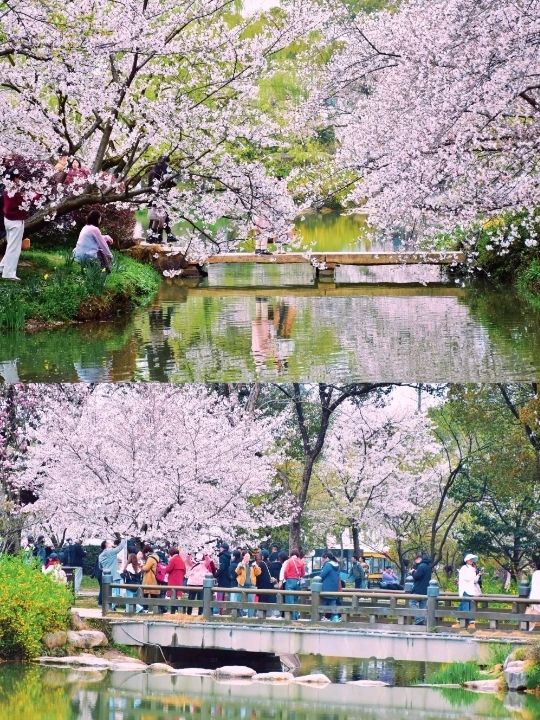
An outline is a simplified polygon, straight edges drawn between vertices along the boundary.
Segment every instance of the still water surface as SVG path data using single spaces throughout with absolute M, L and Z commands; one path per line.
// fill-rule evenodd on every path
M 35 334 L 5 333 L 0 339 L 0 377 L 8 381 L 169 381 L 173 382 L 324 381 L 380 381 L 422 382 L 528 381 L 540 373 L 540 313 L 524 305 L 514 294 L 477 287 L 460 287 L 436 267 L 340 268 L 335 282 L 315 282 L 310 265 L 280 266 L 238 266 L 211 266 L 208 278 L 193 281 L 165 280 L 151 305 L 124 319 L 108 323 L 77 325 Z M 365 222 L 361 218 L 332 216 L 306 217 L 302 231 L 315 247 L 330 249 L 369 247 L 370 240 L 360 235 Z
M 177 676 L 122 672 L 70 670 L 52 668 L 3 666 L 0 672 L 0 717 L 18 720 L 205 720 L 212 718 L 225 718 L 233 720 L 367 720 L 395 720 L 405 718 L 433 720 L 470 718 L 474 720 L 489 718 L 534 718 L 540 715 L 540 702 L 534 698 L 512 694 L 500 699 L 491 695 L 482 695 L 465 691 L 407 687 L 357 687 L 350 685 L 331 685 L 320 688 L 296 685 L 267 685 L 260 683 L 232 683 L 217 682 L 209 678 L 186 678 Z

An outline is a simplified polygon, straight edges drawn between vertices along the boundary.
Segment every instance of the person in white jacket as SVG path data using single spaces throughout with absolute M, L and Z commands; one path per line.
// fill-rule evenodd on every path
M 480 596 L 482 592 L 480 585 L 480 580 L 482 573 L 477 567 L 478 556 L 468 552 L 464 558 L 464 564 L 460 569 L 458 575 L 458 595 L 463 598 Z M 467 611 L 471 609 L 471 605 L 470 601 L 463 599 L 459 607 L 460 611 Z M 475 629 L 475 621 L 466 619 L 466 628 Z M 453 627 L 460 627 L 460 623 L 456 623 Z
M 533 602 L 533 604 L 529 605 L 526 610 L 526 614 L 540 615 L 540 558 L 535 561 L 536 568 L 531 577 L 531 583 L 529 597 Z M 537 623 L 533 622 L 529 622 L 529 631 L 533 631 Z

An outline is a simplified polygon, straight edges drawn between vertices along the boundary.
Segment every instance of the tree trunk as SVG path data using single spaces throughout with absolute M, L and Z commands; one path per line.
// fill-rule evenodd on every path
M 359 556 L 360 554 L 360 531 L 358 525 L 355 523 L 351 523 L 351 532 L 353 543 L 353 547 L 354 555 Z
M 294 550 L 300 550 L 301 528 L 301 513 L 292 518 L 289 527 L 289 554 Z

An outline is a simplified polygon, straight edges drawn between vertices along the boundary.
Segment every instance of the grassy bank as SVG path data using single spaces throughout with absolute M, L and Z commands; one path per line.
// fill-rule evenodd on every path
M 153 268 L 116 253 L 111 273 L 104 273 L 94 262 L 83 266 L 73 261 L 69 251 L 56 251 L 34 250 L 22 254 L 18 272 L 21 283 L 0 282 L 0 329 L 11 330 L 44 326 L 73 321 L 105 320 L 129 311 L 135 306 L 147 303 L 156 292 L 160 281 L 159 275 Z

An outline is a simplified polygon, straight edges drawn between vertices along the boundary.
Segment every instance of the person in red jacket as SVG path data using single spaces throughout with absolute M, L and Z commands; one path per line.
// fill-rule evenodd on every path
M 13 280 L 18 281 L 19 279 L 16 274 L 19 258 L 21 253 L 24 230 L 24 222 L 27 217 L 27 213 L 23 208 L 24 197 L 15 188 L 15 191 L 11 190 L 3 192 L 3 211 L 7 245 L 5 254 L 0 263 L 0 270 L 3 279 Z
M 186 571 L 186 567 L 183 559 L 180 557 L 178 549 L 175 547 L 171 547 L 168 552 L 170 559 L 165 571 L 167 578 L 167 585 L 172 586 L 179 587 L 183 586 Z M 182 597 L 182 593 L 178 590 L 176 594 L 178 598 Z M 169 612 L 176 613 L 176 608 L 173 607 Z M 167 592 L 167 597 L 171 596 L 171 592 Z

